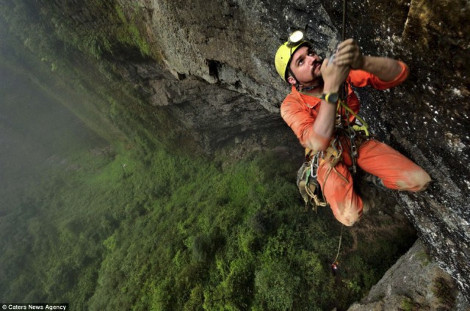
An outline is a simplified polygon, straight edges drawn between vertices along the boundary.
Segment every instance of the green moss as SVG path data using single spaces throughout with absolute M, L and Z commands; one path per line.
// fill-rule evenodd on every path
M 450 308 L 455 305 L 455 290 L 452 284 L 448 284 L 450 283 L 442 277 L 437 277 L 434 281 L 432 289 L 433 293 L 438 299 L 441 304 Z
M 411 298 L 406 298 L 402 300 L 400 307 L 401 310 L 406 311 L 414 311 L 418 309 L 416 309 L 416 305 Z
M 159 53 L 152 50 L 144 23 L 143 9 L 136 5 L 127 5 L 123 7 L 117 0 L 105 1 L 87 0 L 80 4 L 87 9 L 82 10 L 75 5 L 67 3 L 49 2 L 44 2 L 33 5 L 29 2 L 5 0 L 0 8 L 0 14 L 8 22 L 12 32 L 23 38 L 24 44 L 37 54 L 53 61 L 60 55 L 70 53 L 70 49 L 76 49 L 96 59 L 100 59 L 107 55 L 125 54 L 131 51 L 137 51 L 141 57 L 153 57 L 157 60 Z M 18 14 L 11 14 L 11 12 L 18 12 Z
M 427 266 L 431 261 L 429 256 L 426 251 L 421 251 L 423 252 L 419 252 L 416 256 L 416 258 L 420 261 L 423 266 Z
M 143 57 L 151 55 L 150 47 L 145 36 L 141 34 L 141 29 L 144 29 L 145 26 L 142 24 L 141 17 L 139 14 L 138 7 L 126 7 L 127 17 L 123 9 L 119 4 L 115 4 L 115 10 L 118 18 L 122 25 L 117 29 L 116 35 L 116 39 L 124 45 L 133 46 L 137 48 L 140 52 Z

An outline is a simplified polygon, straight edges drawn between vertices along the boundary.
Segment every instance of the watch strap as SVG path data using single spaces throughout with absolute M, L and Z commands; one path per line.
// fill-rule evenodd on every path
M 336 104 L 338 102 L 339 98 L 339 97 L 338 93 L 328 93 L 326 94 L 322 94 L 322 96 L 320 98 L 330 103 L 332 103 Z

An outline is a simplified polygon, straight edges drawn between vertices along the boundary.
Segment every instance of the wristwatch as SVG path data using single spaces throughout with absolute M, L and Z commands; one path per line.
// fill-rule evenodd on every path
M 338 102 L 339 98 L 339 94 L 337 93 L 326 93 L 328 94 L 323 94 L 321 95 L 323 96 L 319 97 L 327 102 L 335 104 Z

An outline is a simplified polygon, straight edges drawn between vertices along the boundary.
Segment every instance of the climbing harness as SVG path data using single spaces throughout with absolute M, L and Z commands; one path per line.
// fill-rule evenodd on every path
M 318 164 L 318 158 L 314 159 L 307 159 L 298 171 L 297 176 L 297 184 L 300 193 L 305 203 L 306 210 L 310 205 L 316 213 L 318 206 L 323 207 L 328 205 L 322 194 L 320 186 L 317 180 L 317 175 L 316 175 Z
M 338 140 L 341 135 L 348 138 L 352 163 L 350 170 L 354 175 L 357 171 L 357 166 L 358 148 L 362 143 L 370 138 L 370 134 L 369 132 L 367 123 L 349 107 L 346 105 L 346 100 L 340 99 L 338 102 L 337 107 L 336 122 L 335 126 L 336 138 Z M 352 115 L 354 119 L 354 123 L 350 123 L 350 115 Z M 343 120 L 341 110 L 345 111 L 344 112 L 345 117 Z
M 331 141 L 326 150 L 312 154 L 312 150 L 307 148 L 305 151 L 305 161 L 298 172 L 297 181 L 297 185 L 305 203 L 306 209 L 310 204 L 316 213 L 318 206 L 325 206 L 328 204 L 326 200 L 323 196 L 323 192 L 317 180 L 317 172 L 319 165 L 323 162 L 327 163 L 328 167 L 323 184 L 325 185 L 332 171 L 333 171 L 344 180 L 348 182 L 346 178 L 337 171 L 336 166 L 342 159 L 343 151 L 343 143 L 348 141 L 349 152 L 352 162 L 350 169 L 351 173 L 355 174 L 357 170 L 357 166 L 358 148 L 362 143 L 370 138 L 370 135 L 367 123 L 350 108 L 349 108 L 344 100 L 338 100 L 335 126 L 335 136 Z M 350 119 L 351 114 L 354 118 L 355 122 L 351 124 Z M 345 118 L 340 117 L 344 114 Z

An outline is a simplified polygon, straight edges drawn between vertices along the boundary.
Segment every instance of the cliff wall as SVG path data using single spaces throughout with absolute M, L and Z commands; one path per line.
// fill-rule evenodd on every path
M 470 185 L 469 152 L 469 94 L 469 40 L 470 34 L 468 20 L 470 5 L 467 1 L 407 1 L 347 1 L 347 36 L 357 38 L 364 54 L 388 56 L 402 59 L 410 66 L 411 76 L 402 86 L 387 92 L 360 92 L 364 115 L 380 138 L 410 157 L 429 172 L 433 180 L 430 189 L 421 194 L 397 193 L 407 215 L 417 229 L 420 236 L 442 268 L 451 274 L 467 298 L 470 297 L 470 210 L 468 205 Z M 165 105 L 187 128 L 209 153 L 229 143 L 250 148 L 267 148 L 282 147 L 297 153 L 295 138 L 279 117 L 278 107 L 288 89 L 277 76 L 273 66 L 273 58 L 278 45 L 284 41 L 290 31 L 302 28 L 312 39 L 319 53 L 324 55 L 333 49 L 339 38 L 343 3 L 339 1 L 197 1 L 140 1 L 148 36 L 154 40 L 151 46 L 161 52 L 163 67 L 174 76 L 173 80 L 163 80 L 145 76 L 151 96 L 150 105 Z

